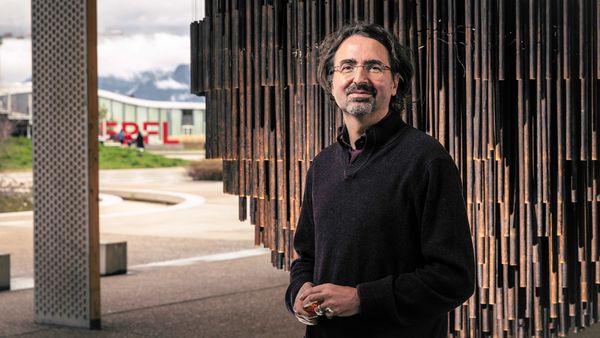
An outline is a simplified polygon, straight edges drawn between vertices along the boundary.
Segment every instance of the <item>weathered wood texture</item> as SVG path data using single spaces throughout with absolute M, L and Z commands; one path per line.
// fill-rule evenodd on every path
M 411 100 L 402 116 L 408 123 L 434 136 L 446 147 L 460 169 L 477 258 L 477 290 L 474 296 L 450 315 L 450 333 L 456 337 L 561 336 L 600 320 L 599 208 L 600 198 L 599 123 L 600 65 L 598 61 L 600 0 L 521 0 L 377 1 L 361 0 L 300 1 L 256 1 L 206 0 L 206 19 L 192 23 L 192 91 L 207 96 L 207 156 L 224 158 L 224 192 L 240 195 L 240 220 L 249 216 L 256 229 L 256 243 L 271 247 L 274 266 L 287 269 L 294 256 L 292 240 L 301 202 L 305 174 L 314 155 L 335 139 L 337 125 L 341 125 L 341 114 L 316 83 L 318 44 L 325 35 L 345 23 L 358 20 L 379 23 L 392 30 L 413 51 L 416 73 L 412 83 Z

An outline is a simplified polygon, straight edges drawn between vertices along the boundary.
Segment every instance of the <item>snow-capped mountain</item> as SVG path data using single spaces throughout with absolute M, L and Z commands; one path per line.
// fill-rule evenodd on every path
M 169 72 L 159 71 L 145 71 L 136 75 L 131 79 L 125 79 L 112 76 L 98 77 L 99 89 L 105 90 L 125 95 L 142 99 L 164 101 L 204 102 L 204 97 L 197 96 L 190 93 L 190 65 L 179 65 L 174 70 Z

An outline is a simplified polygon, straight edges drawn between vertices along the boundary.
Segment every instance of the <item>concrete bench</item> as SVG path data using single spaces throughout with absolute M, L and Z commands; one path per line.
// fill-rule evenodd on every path
M 8 254 L 0 253 L 0 291 L 6 290 L 10 290 L 10 255 Z
M 127 274 L 127 242 L 123 241 L 124 242 L 100 242 L 100 272 L 101 276 L 105 276 L 121 274 Z

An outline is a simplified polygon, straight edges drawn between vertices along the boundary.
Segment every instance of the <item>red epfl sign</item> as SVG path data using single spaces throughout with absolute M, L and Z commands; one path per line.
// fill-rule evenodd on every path
M 119 129 L 119 123 L 115 121 L 104 121 L 101 125 L 101 134 L 106 135 L 112 138 L 122 129 L 125 135 L 125 140 L 132 140 L 140 131 L 144 132 L 144 143 L 148 144 L 148 138 L 152 135 L 162 135 L 162 140 L 163 144 L 179 144 L 178 140 L 169 139 L 168 132 L 168 122 L 162 122 L 162 127 L 160 122 L 149 121 L 142 123 L 142 128 L 141 130 L 136 122 L 122 122 Z

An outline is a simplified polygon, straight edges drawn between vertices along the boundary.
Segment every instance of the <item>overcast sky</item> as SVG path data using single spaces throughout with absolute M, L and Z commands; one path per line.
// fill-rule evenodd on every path
M 204 0 L 97 0 L 98 10 L 98 30 L 99 34 L 98 59 L 99 76 L 112 75 L 126 78 L 146 70 L 173 70 L 178 64 L 188 64 L 190 60 L 189 23 L 194 20 L 201 19 L 204 15 Z M 21 81 L 31 77 L 31 40 L 27 39 L 5 39 L 0 48 L 0 84 Z M 10 31 L 15 35 L 30 35 L 30 26 L 31 4 L 29 0 L 0 0 L 0 35 Z
M 100 33 L 116 30 L 121 30 L 127 34 L 142 31 L 151 32 L 162 31 L 168 31 L 172 33 L 187 34 L 189 23 L 204 16 L 204 0 L 97 0 L 98 14 L 98 29 Z M 22 29 L 24 34 L 30 33 L 30 26 L 31 4 L 30 0 L 1 0 L 0 21 L 0 33 L 6 32 L 9 27 L 13 28 L 13 33 L 18 33 L 15 29 Z

